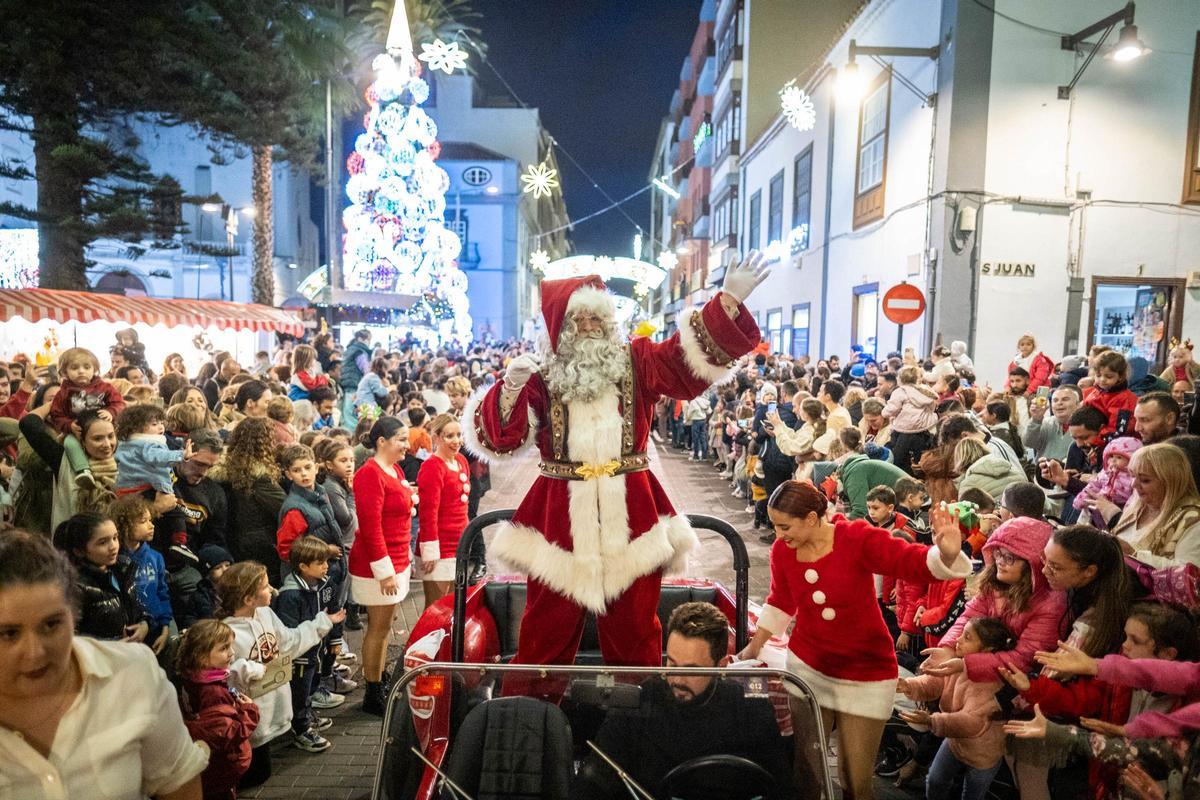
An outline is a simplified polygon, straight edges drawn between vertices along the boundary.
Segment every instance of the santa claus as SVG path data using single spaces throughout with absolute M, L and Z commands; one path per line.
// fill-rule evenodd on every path
M 661 395 L 687 400 L 731 376 L 734 361 L 759 343 L 760 331 L 742 302 L 767 274 L 762 256 L 754 252 L 743 264 L 730 266 L 720 293 L 706 304 L 683 315 L 677 332 L 661 344 L 642 337 L 625 342 L 618 329 L 611 297 L 599 276 L 543 281 L 541 288 L 545 335 L 537 357 L 522 355 L 510 362 L 503 381 L 470 399 L 463 413 L 466 446 L 491 462 L 511 458 L 531 443 L 539 449 L 540 474 L 509 523 L 497 532 L 490 554 L 528 576 L 527 599 L 514 664 L 568 664 L 574 661 L 588 610 L 595 614 L 603 657 L 609 665 L 657 666 L 661 664 L 661 627 L 656 614 L 662 573 L 683 571 L 697 539 L 686 518 L 677 514 L 649 467 L 646 450 L 655 404 Z

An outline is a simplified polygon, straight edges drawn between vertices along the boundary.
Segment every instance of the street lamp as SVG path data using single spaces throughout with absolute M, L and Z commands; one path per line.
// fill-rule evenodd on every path
M 848 61 L 842 71 L 839 81 L 840 90 L 848 100 L 857 102 L 862 96 L 865 90 L 865 81 L 860 72 L 856 59 L 858 55 L 870 56 L 878 58 L 886 56 L 926 58 L 937 61 L 941 48 L 937 45 L 928 48 L 908 47 L 866 46 L 858 45 L 855 39 L 849 41 Z M 919 91 L 906 80 L 900 80 L 904 85 L 916 94 L 927 105 L 932 105 L 932 96 Z M 898 72 L 896 77 L 900 79 Z
M 233 302 L 234 268 L 233 258 L 236 238 L 238 234 L 238 215 L 240 214 L 252 219 L 256 216 L 257 211 L 253 206 L 239 207 L 234 207 L 226 203 L 205 202 L 200 207 L 202 211 L 209 214 L 219 213 L 224 221 L 226 236 L 226 254 L 230 285 L 229 290 L 229 300 Z M 225 290 L 225 269 L 218 272 L 220 280 L 220 294 L 223 301 L 226 297 Z M 203 240 L 203 229 L 200 236 Z
M 1127 62 L 1151 52 L 1138 37 L 1137 27 L 1134 23 L 1135 3 L 1130 1 L 1124 8 L 1075 33 L 1061 38 L 1061 48 L 1065 50 L 1077 51 L 1086 39 L 1102 31 L 1100 38 L 1079 67 L 1069 84 L 1058 87 L 1058 99 L 1069 99 L 1075 86 L 1118 23 L 1122 24 L 1117 43 L 1108 57 L 1115 61 Z

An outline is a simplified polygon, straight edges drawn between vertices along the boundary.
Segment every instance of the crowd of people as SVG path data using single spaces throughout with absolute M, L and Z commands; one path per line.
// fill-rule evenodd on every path
M 655 438 L 721 473 L 771 546 L 771 588 L 753 640 L 739 657 L 756 659 L 773 636 L 789 632 L 787 665 L 813 688 L 829 729 L 837 733 L 842 787 L 847 797 L 871 797 L 878 778 L 923 786 L 928 798 L 1004 796 L 996 775 L 1019 797 L 1191 797 L 1200 785 L 1196 681 L 1200 674 L 1196 613 L 1200 608 L 1200 416 L 1193 414 L 1199 369 L 1188 342 L 1174 344 L 1161 374 L 1104 346 L 1054 362 L 1024 335 L 998 387 L 986 386 L 962 343 L 936 348 L 926 360 L 907 350 L 878 360 L 856 348 L 846 363 L 760 352 L 741 361 L 734 379 L 689 402 L 660 401 Z M 959 550 L 974 559 L 974 574 L 953 574 Z M 854 619 L 856 635 L 832 634 L 830 624 Z
M 83 786 L 89 767 L 108 775 L 119 764 L 84 754 L 43 769 L 60 748 L 63 726 L 85 724 L 64 702 L 46 738 L 35 710 L 48 696 L 71 697 L 118 669 L 149 687 L 157 714 L 170 696 L 173 716 L 210 752 L 207 762 L 165 733 L 162 775 L 149 760 L 142 765 L 141 789 L 156 796 L 235 797 L 237 789 L 261 784 L 271 776 L 270 744 L 284 735 L 305 752 L 320 753 L 332 746 L 323 734 L 333 723 L 322 711 L 344 704 L 348 693 L 359 691 L 364 712 L 384 715 L 387 648 L 397 605 L 407 597 L 414 572 L 422 582 L 427 606 L 452 591 L 458 540 L 490 484 L 487 464 L 462 451 L 461 412 L 471 392 L 494 382 L 520 345 L 434 352 L 408 343 L 395 350 L 374 346 L 365 328 L 342 350 L 324 333 L 309 343 L 283 339 L 274 353 L 260 352 L 246 368 L 227 352 L 211 352 L 196 375 L 188 375 L 183 356 L 172 353 L 157 370 L 133 330 L 120 331 L 105 360 L 86 348 L 69 348 L 48 368 L 19 355 L 0 367 L 3 524 L 0 577 L 0 650 L 28 635 L 40 643 L 7 650 L 5 665 L 20 675 L 0 710 L 0 747 L 25 767 L 15 789 L 57 773 L 67 786 Z M 361 657 L 349 651 L 344 630 L 364 630 Z M 13 614 L 31 586 L 41 605 Z M 350 678 L 360 660 L 365 687 Z M 112 780 L 137 782 L 137 772 Z M 148 648 L 112 647 L 132 641 Z
M 1005 768 L 1022 797 L 1185 797 L 1198 790 L 1200 650 L 1193 612 L 1200 604 L 1200 414 L 1193 414 L 1199 369 L 1188 342 L 1175 345 L 1161 374 L 1104 347 L 1054 362 L 1027 336 L 1019 341 L 1002 386 L 988 388 L 961 343 L 935 348 L 927 360 L 908 350 L 877 360 L 857 348 L 847 360 L 794 358 L 760 349 L 739 361 L 733 378 L 689 401 L 662 399 L 653 407 L 655 439 L 722 473 L 771 548 L 771 590 L 744 660 L 790 629 L 788 667 L 817 691 L 826 725 L 839 736 L 841 783 L 847 797 L 870 798 L 873 779 L 925 780 L 927 797 L 982 798 Z M 329 749 L 327 710 L 359 690 L 364 711 L 384 714 L 387 646 L 397 607 L 418 575 L 428 605 L 452 591 L 458 540 L 489 487 L 489 465 L 464 448 L 476 420 L 461 418 L 476 390 L 523 385 L 532 369 L 522 344 L 433 351 L 408 343 L 393 350 L 375 346 L 364 329 L 343 349 L 324 333 L 307 342 L 284 340 L 243 367 L 229 352 L 212 352 L 193 376 L 179 353 L 151 366 L 134 330 L 120 332 L 105 361 L 84 347 L 66 350 L 50 368 L 18 355 L 0 368 L 0 507 L 7 532 L 0 533 L 0 662 L 14 678 L 0 689 L 0 751 L 21 767 L 13 787 L 99 783 L 162 797 L 230 797 L 271 777 L 270 744 L 284 735 L 307 753 Z M 86 722 L 107 701 L 138 719 L 102 745 Z M 853 619 L 860 634 L 830 637 L 827 625 Z M 349 651 L 344 630 L 364 630 L 360 656 Z M 365 687 L 350 678 L 359 660 Z M 897 712 L 896 692 L 912 701 Z

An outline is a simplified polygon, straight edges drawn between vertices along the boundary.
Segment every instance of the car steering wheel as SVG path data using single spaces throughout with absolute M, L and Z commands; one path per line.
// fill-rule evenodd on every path
M 680 800 L 771 800 L 776 797 L 778 788 L 775 778 L 762 766 L 743 757 L 726 754 L 719 754 L 696 757 L 677 765 L 666 774 L 659 784 L 657 796 L 673 798 Z

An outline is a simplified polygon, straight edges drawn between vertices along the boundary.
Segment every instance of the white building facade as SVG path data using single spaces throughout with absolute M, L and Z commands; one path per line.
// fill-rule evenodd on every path
M 1057 87 L 1069 84 L 1100 34 L 1069 51 L 1053 31 L 1071 35 L 1118 9 L 1080 0 L 1049 4 L 1028 0 L 996 0 L 997 15 L 972 0 L 877 0 L 864 6 L 818 60 L 797 70 L 797 82 L 815 103 L 816 126 L 801 133 L 780 117 L 742 149 L 739 250 L 768 247 L 779 262 L 768 284 L 750 300 L 772 348 L 816 357 L 846 353 L 853 344 L 882 355 L 904 345 L 926 354 L 937 341 L 966 340 L 984 380 L 999 383 L 1020 335 L 1029 332 L 1052 359 L 1104 343 L 1160 364 L 1172 337 L 1200 335 L 1200 310 L 1186 274 L 1199 269 L 1200 176 L 1200 98 L 1195 66 L 1200 4 L 1148 3 L 1137 8 L 1137 33 L 1154 52 L 1126 63 L 1110 57 L 1124 21 L 1116 23 L 1105 44 L 1063 101 Z M 883 315 L 882 295 L 902 281 L 921 287 L 929 307 L 922 318 L 900 330 Z M 860 46 L 938 49 L 934 55 L 856 55 L 862 90 L 851 97 L 837 78 L 845 73 L 852 39 Z M 795 233 L 807 215 L 807 238 Z M 752 68 L 754 42 L 749 41 L 747 69 Z
M 224 149 L 222 158 L 214 157 L 214 141 L 192 126 L 156 125 L 146 120 L 113 125 L 104 132 L 109 141 L 142 159 L 153 174 L 173 177 L 187 197 L 219 196 L 221 202 L 206 204 L 183 204 L 178 211 L 185 228 L 169 249 L 131 248 L 129 243 L 110 239 L 98 239 L 88 248 L 87 257 L 96 263 L 87 272 L 88 283 L 97 290 L 155 297 L 251 301 L 253 213 L 250 158 L 247 151 Z M 273 169 L 274 253 L 277 303 L 291 295 L 297 283 L 320 264 L 318 225 L 312 215 L 312 183 L 308 173 L 277 161 Z M 0 143 L 3 158 L 34 168 L 32 143 L 24 136 L 9 132 Z M 36 183 L 31 181 L 3 181 L 5 199 L 36 209 Z M 29 238 L 36 243 L 35 224 L 12 217 L 0 217 L 0 241 Z M 230 246 L 229 227 L 236 229 Z
M 537 288 L 540 278 L 530 266 L 530 255 L 541 249 L 552 261 L 569 253 L 569 221 L 561 193 L 556 189 L 550 197 L 537 198 L 524 192 L 518 176 L 528 168 L 545 162 L 557 171 L 550 135 L 541 124 L 538 109 L 515 106 L 512 101 L 484 97 L 472 76 L 434 73 L 434 90 L 424 107 L 438 125 L 438 135 L 444 146 L 438 162 L 450 175 L 451 187 L 446 197 L 447 219 L 461 229 L 466 218 L 466 236 L 460 267 L 467 274 L 471 312 L 477 337 L 505 339 L 521 336 L 526 322 L 537 317 L 541 303 Z

